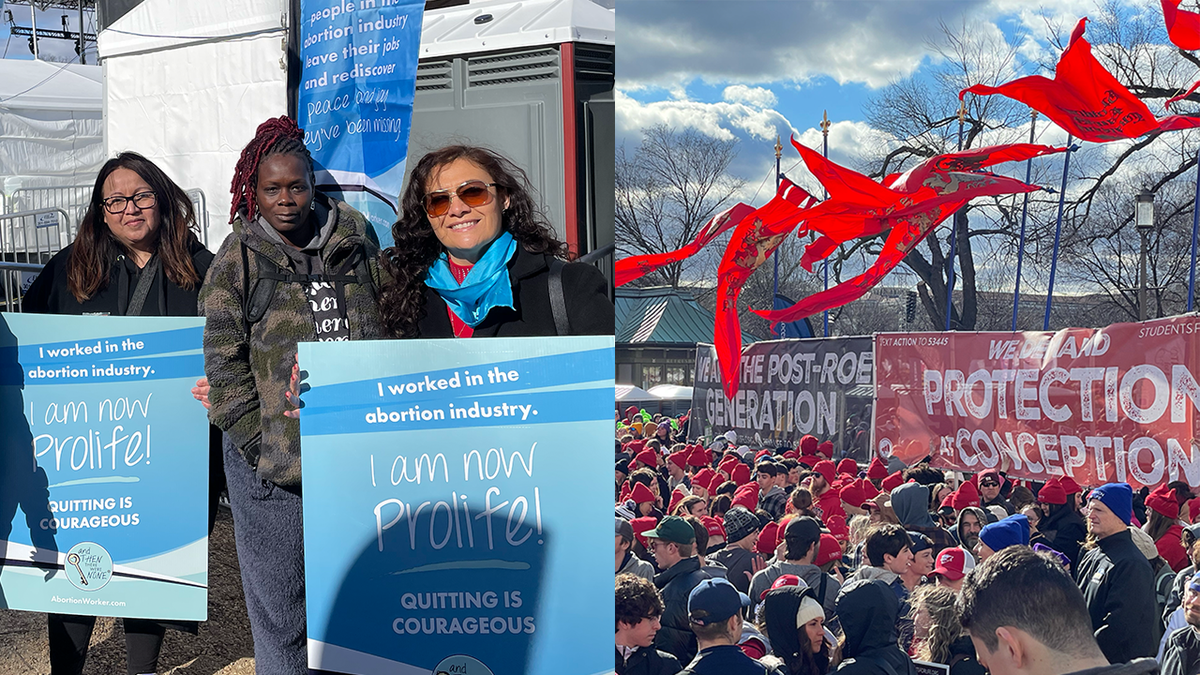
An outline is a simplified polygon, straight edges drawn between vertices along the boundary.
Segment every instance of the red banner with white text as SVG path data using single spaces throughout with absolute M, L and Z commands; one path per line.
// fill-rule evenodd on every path
M 1190 316 L 1139 323 L 1119 324 L 1100 329 L 1066 329 L 1056 332 L 879 334 L 876 338 L 877 395 L 875 429 L 876 449 L 882 454 L 896 456 L 910 464 L 932 455 L 934 466 L 976 472 L 995 466 L 1015 477 L 1042 481 L 1065 474 L 1087 487 L 1115 481 L 1150 486 L 1177 479 L 1200 488 L 1200 453 L 1195 445 L 1197 412 L 1200 408 L 1200 317 Z

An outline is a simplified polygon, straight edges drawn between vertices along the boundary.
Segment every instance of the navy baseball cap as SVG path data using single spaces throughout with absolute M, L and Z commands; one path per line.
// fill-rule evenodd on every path
M 709 625 L 728 620 L 743 608 L 751 604 L 750 598 L 736 589 L 729 581 L 723 578 L 710 578 L 699 583 L 691 592 L 688 599 L 689 620 L 696 625 Z

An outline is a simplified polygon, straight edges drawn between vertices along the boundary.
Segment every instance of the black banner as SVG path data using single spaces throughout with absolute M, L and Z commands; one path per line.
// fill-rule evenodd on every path
M 795 447 L 801 437 L 807 434 L 834 442 L 834 460 L 848 456 L 865 463 L 871 446 L 872 410 L 874 395 L 874 363 L 872 338 L 868 337 L 839 337 L 758 342 L 743 348 L 739 390 L 732 401 L 724 396 L 715 348 L 707 344 L 697 344 L 697 357 L 689 435 L 712 437 L 731 429 L 737 432 L 738 442 L 755 448 L 788 446 Z

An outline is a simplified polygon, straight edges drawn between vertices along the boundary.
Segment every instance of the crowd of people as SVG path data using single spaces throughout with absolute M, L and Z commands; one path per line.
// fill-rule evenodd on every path
M 1018 480 L 995 468 L 971 474 L 933 468 L 928 461 L 891 468 L 877 456 L 864 465 L 835 453 L 834 443 L 806 435 L 793 447 L 749 448 L 732 432 L 689 443 L 688 415 L 673 419 L 629 407 L 617 422 L 615 478 L 616 672 L 620 675 L 730 674 L 819 675 L 826 673 L 901 675 L 917 672 L 916 664 L 938 664 L 952 675 L 1051 673 L 1200 675 L 1200 499 L 1180 480 L 1137 490 L 1124 482 L 1082 487 L 1069 475 L 1042 483 Z

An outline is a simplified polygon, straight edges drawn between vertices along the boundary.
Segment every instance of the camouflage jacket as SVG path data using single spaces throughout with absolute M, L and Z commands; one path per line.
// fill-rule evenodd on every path
M 262 238 L 239 217 L 233 221 L 233 233 L 226 238 L 212 263 L 199 298 L 201 312 L 206 318 L 203 344 L 206 374 L 211 387 L 209 419 L 237 446 L 250 465 L 257 467 L 257 477 L 285 486 L 297 486 L 301 483 L 299 421 L 285 416 L 287 390 L 299 341 L 316 341 L 316 327 L 303 285 L 279 281 L 265 315 L 247 329 L 243 307 L 248 289 L 252 290 L 258 277 L 255 251 L 272 261 L 286 273 L 295 272 L 295 265 L 278 245 Z M 337 226 L 320 255 L 327 274 L 350 274 L 365 254 L 367 269 L 377 290 L 381 285 L 378 244 L 369 236 L 365 217 L 344 203 L 330 198 L 329 203 L 338 210 Z M 360 283 L 345 283 L 344 296 L 351 340 L 384 337 L 373 291 Z M 242 246 L 246 247 L 247 264 L 243 262 Z

